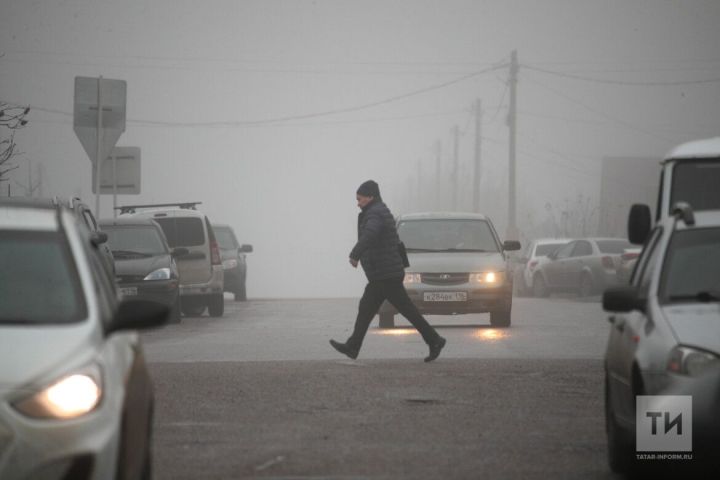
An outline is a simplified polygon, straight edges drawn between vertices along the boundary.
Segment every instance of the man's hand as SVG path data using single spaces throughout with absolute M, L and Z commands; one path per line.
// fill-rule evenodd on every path
M 351 265 L 355 268 L 357 268 L 358 264 L 358 260 L 357 260 L 350 258 L 349 260 Z

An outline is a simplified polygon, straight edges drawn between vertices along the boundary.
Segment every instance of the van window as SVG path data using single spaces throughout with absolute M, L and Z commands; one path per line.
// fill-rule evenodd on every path
M 678 202 L 688 202 L 694 211 L 720 209 L 720 172 L 720 158 L 699 161 L 683 162 L 676 164 L 672 172 L 672 185 L 670 201 L 670 209 Z
M 169 247 L 174 248 L 179 246 L 184 247 L 199 246 L 205 244 L 205 233 L 201 218 L 191 217 L 180 218 L 172 217 L 165 218 L 154 218 L 154 220 L 160 224 L 166 237 Z

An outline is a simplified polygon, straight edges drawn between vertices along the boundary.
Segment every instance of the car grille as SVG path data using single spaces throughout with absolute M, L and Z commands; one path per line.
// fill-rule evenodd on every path
M 420 275 L 423 283 L 431 285 L 457 285 L 467 283 L 469 280 L 469 273 L 424 273 Z
M 120 284 L 134 283 L 138 283 L 143 281 L 145 277 L 140 275 L 126 275 L 122 276 L 117 276 L 116 279 L 117 283 Z

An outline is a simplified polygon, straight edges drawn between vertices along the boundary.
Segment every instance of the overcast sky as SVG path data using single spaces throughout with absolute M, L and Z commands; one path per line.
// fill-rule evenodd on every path
M 460 127 L 459 208 L 468 209 L 474 132 L 472 105 L 478 97 L 483 103 L 483 207 L 504 234 L 507 199 L 507 63 L 514 48 L 520 61 L 518 91 L 518 226 L 541 221 L 546 203 L 557 206 L 581 194 L 597 202 L 601 158 L 608 156 L 661 156 L 674 145 L 687 140 L 718 135 L 720 123 L 720 83 L 657 85 L 650 84 L 720 78 L 720 2 L 714 0 L 522 1 L 176 1 L 0 1 L 0 100 L 33 106 L 29 126 L 16 137 L 23 152 L 11 186 L 27 182 L 27 161 L 44 167 L 44 195 L 79 195 L 94 206 L 90 190 L 90 162 L 72 130 L 74 76 L 99 76 L 127 80 L 127 129 L 117 144 L 142 148 L 142 195 L 121 197 L 119 204 L 199 200 L 212 220 L 233 224 L 242 243 L 252 243 L 257 251 L 249 256 L 249 295 L 257 297 L 321 297 L 357 295 L 364 281 L 362 273 L 349 268 L 346 257 L 355 240 L 355 189 L 366 178 L 377 180 L 393 213 L 450 207 L 448 190 L 435 203 L 435 142 L 441 141 L 441 185 L 450 189 L 453 126 Z M 102 217 L 111 216 L 111 200 L 104 199 Z M 496 70 L 451 82 L 495 66 Z M 423 196 L 418 198 L 419 170 Z M 425 93 L 406 95 L 436 85 Z

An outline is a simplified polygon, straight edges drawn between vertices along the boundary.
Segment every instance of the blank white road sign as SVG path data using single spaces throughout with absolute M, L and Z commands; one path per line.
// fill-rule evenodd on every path
M 122 195 L 141 194 L 141 151 L 139 147 L 115 147 L 110 155 L 103 163 L 100 180 L 100 194 L 112 195 L 115 191 L 113 185 L 113 174 L 116 173 L 117 189 L 117 194 Z M 96 166 L 93 164 L 93 178 L 95 178 L 96 170 Z M 93 182 L 93 193 L 97 192 Z
M 126 130 L 126 95 L 127 85 L 126 81 L 91 77 L 77 77 L 75 79 L 74 92 L 74 130 L 92 163 L 96 164 L 97 148 L 98 120 L 98 100 L 102 102 L 102 125 L 101 158 L 105 158 L 110 155 L 121 134 Z M 98 86 L 100 86 L 100 97 L 98 93 Z

